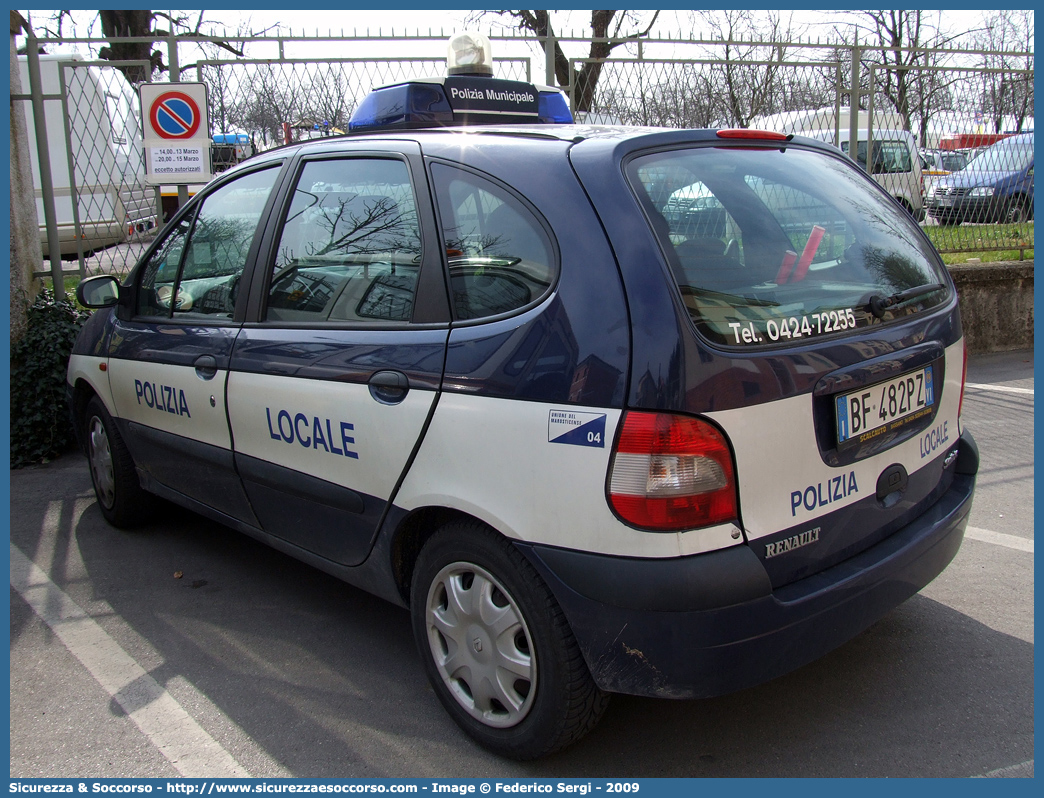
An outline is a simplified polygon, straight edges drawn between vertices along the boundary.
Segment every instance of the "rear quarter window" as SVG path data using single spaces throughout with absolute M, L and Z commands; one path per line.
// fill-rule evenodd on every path
M 774 149 L 713 147 L 676 150 L 640 156 L 628 162 L 627 176 L 657 237 L 692 320 L 701 334 L 715 343 L 745 347 L 768 346 L 831 335 L 883 323 L 937 306 L 949 300 L 950 290 L 937 254 L 909 217 L 860 172 L 842 159 L 794 146 Z M 888 299 L 912 289 L 921 290 L 881 312 L 870 312 L 870 298 Z
M 438 206 L 451 288 L 453 312 L 456 320 L 471 320 L 501 315 L 522 309 L 542 299 L 552 289 L 557 273 L 556 251 L 543 225 L 526 203 L 505 188 L 477 174 L 442 163 L 435 163 L 431 168 Z

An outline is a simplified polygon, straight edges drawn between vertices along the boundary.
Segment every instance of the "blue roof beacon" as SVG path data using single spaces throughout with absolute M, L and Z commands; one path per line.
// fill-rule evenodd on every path
M 377 88 L 361 102 L 349 121 L 349 131 L 413 129 L 491 124 L 572 124 L 574 120 L 565 95 L 560 89 L 518 81 L 498 79 L 493 76 L 491 47 L 487 36 L 475 33 L 459 33 L 449 40 L 446 76 L 408 81 Z

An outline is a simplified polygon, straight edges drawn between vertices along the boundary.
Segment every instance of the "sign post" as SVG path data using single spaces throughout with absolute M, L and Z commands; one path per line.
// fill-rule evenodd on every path
M 147 182 L 154 185 L 173 184 L 205 183 L 213 177 L 210 160 L 210 144 L 206 86 L 201 83 L 142 84 L 139 88 L 143 121 L 146 174 Z

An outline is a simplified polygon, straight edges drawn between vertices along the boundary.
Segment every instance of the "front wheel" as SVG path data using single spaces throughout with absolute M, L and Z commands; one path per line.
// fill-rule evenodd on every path
M 487 749 L 515 759 L 533 759 L 567 747 L 591 730 L 604 712 L 610 697 L 597 688 L 564 616 L 553 595 L 525 557 L 507 541 L 479 522 L 460 522 L 443 527 L 423 547 L 413 575 L 411 609 L 414 634 L 429 680 L 444 707 L 465 732 Z
M 148 518 L 153 504 L 152 496 L 141 488 L 131 456 L 110 415 L 98 397 L 93 397 L 86 406 L 84 418 L 87 453 L 93 485 L 101 512 L 108 522 L 117 528 L 128 528 L 138 525 Z

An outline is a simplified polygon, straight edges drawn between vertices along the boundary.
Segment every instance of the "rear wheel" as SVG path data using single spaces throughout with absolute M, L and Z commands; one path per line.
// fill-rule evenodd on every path
M 413 629 L 429 680 L 444 707 L 465 732 L 486 748 L 502 755 L 518 759 L 533 759 L 568 746 L 591 730 L 604 712 L 610 697 L 596 687 L 564 616 L 553 595 L 524 556 L 507 541 L 477 521 L 450 524 L 435 534 L 422 550 L 414 572 L 411 597 Z
M 1021 224 L 1032 220 L 1032 206 L 1026 198 L 1016 197 L 1011 200 L 1007 210 L 1005 221 L 1014 224 Z
M 909 215 L 915 216 L 914 210 L 910 202 L 909 202 L 904 198 L 900 197 L 896 197 L 898 202 Z
M 94 488 L 101 512 L 109 523 L 119 528 L 128 528 L 138 525 L 147 519 L 153 506 L 153 497 L 141 488 L 131 456 L 111 417 L 99 398 L 93 397 L 87 404 L 84 417 L 88 459 Z

